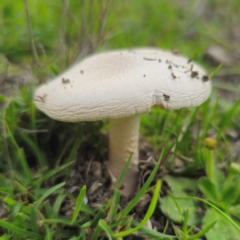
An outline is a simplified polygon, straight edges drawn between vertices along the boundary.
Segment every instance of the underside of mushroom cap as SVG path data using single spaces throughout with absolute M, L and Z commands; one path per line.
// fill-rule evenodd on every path
M 62 121 L 76 122 L 79 121 L 93 121 L 97 120 L 128 117 L 134 115 L 149 112 L 154 105 L 160 105 L 166 109 L 176 109 L 194 107 L 199 105 L 205 101 L 209 96 L 211 91 L 211 84 L 203 69 L 196 64 L 181 56 L 175 55 L 170 52 L 154 49 L 134 49 L 130 51 L 125 50 L 121 51 L 114 51 L 97 54 L 87 58 L 62 74 L 55 79 L 41 86 L 35 91 L 34 100 L 38 108 L 54 119 Z

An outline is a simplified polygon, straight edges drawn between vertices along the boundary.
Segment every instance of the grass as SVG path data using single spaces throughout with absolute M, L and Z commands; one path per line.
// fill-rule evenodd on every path
M 0 73 L 1 134 L 0 141 L 0 239 L 125 239 L 131 235 L 138 239 L 182 239 L 186 240 L 199 239 L 240 239 L 240 158 L 234 152 L 236 140 L 232 140 L 228 132 L 238 133 L 240 118 L 240 101 L 230 102 L 219 95 L 219 89 L 225 89 L 232 93 L 240 92 L 233 84 L 215 82 L 211 97 L 199 107 L 194 109 L 184 109 L 175 112 L 165 111 L 157 108 L 141 117 L 141 134 L 153 149 L 153 154 L 158 160 L 151 169 L 145 182 L 137 194 L 126 205 L 122 205 L 119 190 L 121 180 L 107 202 L 98 207 L 90 207 L 85 200 L 89 189 L 82 181 L 79 185 L 79 191 L 76 196 L 65 189 L 65 183 L 70 177 L 76 154 L 83 149 L 94 150 L 93 155 L 103 159 L 106 155 L 106 146 L 102 132 L 108 129 L 107 123 L 83 123 L 73 124 L 56 122 L 50 119 L 36 109 L 32 100 L 33 89 L 40 83 L 60 73 L 72 63 L 97 50 L 151 46 L 167 49 L 177 49 L 183 54 L 205 66 L 209 73 L 220 74 L 239 75 L 239 69 L 236 64 L 217 68 L 204 60 L 204 52 L 210 46 L 218 44 L 239 55 L 238 43 L 233 37 L 232 31 L 239 25 L 240 2 L 236 0 L 230 1 L 227 6 L 220 1 L 212 0 L 201 4 L 197 1 L 186 2 L 161 0 L 157 1 L 152 0 L 114 1 L 23 1 L 18 3 L 2 0 L 0 4 L 0 52 L 1 56 Z M 136 221 L 133 214 L 136 210 L 137 205 L 146 194 L 150 194 L 151 198 L 141 219 Z M 166 220 L 161 227 L 156 223 L 161 232 L 145 226 L 157 220 L 155 212 L 161 214 Z M 22 66 L 29 68 L 30 76 L 25 84 L 14 84 L 13 76 L 26 76 Z M 66 201 L 73 203 L 70 216 L 64 216 L 61 210 Z M 215 147 L 211 147 L 210 141 L 216 143 Z M 200 8 L 207 4 L 205 11 Z M 11 80 L 13 85 L 5 84 Z

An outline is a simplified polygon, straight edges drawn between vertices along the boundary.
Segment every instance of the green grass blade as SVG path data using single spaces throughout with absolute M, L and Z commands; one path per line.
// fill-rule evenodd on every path
M 24 132 L 20 132 L 19 136 L 20 136 L 23 141 L 29 146 L 29 148 L 36 157 L 38 160 L 38 162 L 41 168 L 43 168 L 47 166 L 48 166 L 48 164 L 46 158 L 42 152 L 39 148 L 37 144 L 25 133 Z
M 161 186 L 161 182 L 159 179 L 156 184 L 155 190 L 150 204 L 146 214 L 145 215 L 143 219 L 139 224 L 138 226 L 132 229 L 127 230 L 113 235 L 113 236 L 117 238 L 122 237 L 124 237 L 131 234 L 135 232 L 145 225 L 146 223 L 150 218 L 154 212 L 155 208 L 157 204 L 160 193 Z
M 7 234 L 5 234 L 1 236 L 0 239 L 1 240 L 7 240 L 11 239 L 12 236 Z
M 222 67 L 221 63 L 220 65 L 219 65 L 210 73 L 209 78 L 211 79 L 219 72 Z
M 78 197 L 75 207 L 73 214 L 71 223 L 74 224 L 76 221 L 78 215 L 81 209 L 82 203 L 83 203 L 86 192 L 86 185 L 84 185 L 81 190 Z
M 91 227 L 91 221 L 87 221 L 89 222 L 85 222 L 81 227 L 83 229 L 90 227 Z
M 235 113 L 240 106 L 240 100 L 239 98 L 231 108 L 231 109 L 229 110 L 225 113 L 225 117 L 223 118 L 221 123 L 220 123 L 218 135 L 219 136 L 223 133 L 224 129 L 226 129 L 229 125 L 232 120 L 233 117 Z
M 183 223 L 183 230 L 184 236 L 187 232 L 188 222 L 189 211 L 187 208 L 187 212 L 186 210 Z
M 40 227 L 41 225 L 41 230 L 43 231 L 45 230 L 44 236 L 45 236 L 44 240 L 52 240 L 53 230 L 51 229 L 50 228 L 49 224 L 43 224 L 43 222 L 45 218 L 45 217 L 42 212 L 35 207 L 34 207 L 36 212 L 40 218 L 41 220 L 42 221 L 38 221 L 37 224 L 39 224 Z
M 52 210 L 52 214 L 53 218 L 58 218 L 60 209 L 63 201 L 66 196 L 65 194 L 59 194 L 56 199 L 53 206 Z
M 70 162 L 69 162 L 58 167 L 48 172 L 40 178 L 37 180 L 35 182 L 36 185 L 41 185 L 43 181 L 47 180 L 48 179 L 61 171 L 65 169 L 74 163 L 72 162 L 74 161 Z
M 177 201 L 173 198 L 171 199 L 175 202 L 174 203 L 176 206 L 180 215 L 183 215 L 182 209 L 181 208 Z M 171 197 L 171 196 L 170 195 L 170 197 Z
M 66 230 L 68 229 L 61 227 L 63 228 L 52 228 L 51 232 L 53 240 L 68 240 L 72 237 L 77 235 L 76 232 L 76 230 Z
M 13 136 L 11 131 L 7 123 L 8 122 L 5 122 L 5 126 L 6 126 L 7 133 L 11 141 L 15 147 L 16 148 L 18 157 L 21 164 L 24 172 L 27 177 L 28 181 L 32 182 L 32 177 L 31 172 L 26 159 L 23 149 L 19 148 L 19 147 Z
M 193 230 L 196 226 L 194 225 L 189 228 L 188 229 L 186 233 L 189 235 Z
M 101 234 L 102 229 L 100 225 L 97 225 L 97 227 L 94 232 L 92 236 L 91 240 L 98 240 L 99 238 L 100 232 Z
M 11 198 L 7 197 L 6 197 L 2 199 L 4 203 L 8 206 L 13 207 L 17 204 L 17 201 Z
M 107 214 L 106 213 L 106 212 L 101 209 L 99 209 L 99 210 L 95 215 L 94 219 L 92 221 L 91 227 L 93 227 L 97 225 L 100 219 L 105 218 Z
M 139 229 L 139 233 L 140 232 L 152 238 L 160 240 L 168 240 L 175 239 L 175 236 L 164 234 L 149 228 L 145 226 L 143 226 Z M 132 221 L 131 225 L 132 227 L 136 227 L 140 224 L 138 222 L 134 221 Z
M 173 198 L 178 199 L 191 199 L 196 201 L 200 201 L 210 206 L 215 209 L 215 210 L 221 214 L 235 227 L 240 231 L 240 226 L 234 222 L 231 218 L 217 207 L 211 203 L 201 198 L 195 197 L 176 197 L 172 195 L 172 194 L 168 192 L 168 194 L 172 196 Z
M 126 175 L 126 173 L 129 167 L 132 157 L 133 154 L 131 153 L 127 161 L 121 174 L 118 180 L 117 181 L 115 188 L 118 189 L 120 187 L 125 175 Z
M 73 225 L 72 224 L 70 220 L 66 219 L 57 218 L 55 219 L 44 219 L 39 222 L 43 224 L 45 223 L 54 224 L 58 223 L 59 224 L 63 224 L 69 226 Z
M 191 240 L 198 239 L 204 235 L 206 233 L 215 225 L 217 221 L 215 221 L 213 222 L 208 225 L 203 229 L 197 233 L 189 237 L 188 236 L 188 240 Z
M 69 156 L 66 161 L 68 163 L 73 161 L 74 157 L 76 154 L 79 148 L 82 143 L 82 141 L 78 139 L 76 140 L 75 141 L 75 142 L 69 155 Z
M 9 221 L 13 221 L 16 216 L 19 212 L 23 204 L 23 202 L 17 202 L 8 218 Z
M 50 226 L 46 225 L 44 227 L 45 231 L 46 231 L 44 240 L 52 240 L 52 230 L 48 227 Z
M 137 203 L 142 196 L 143 196 L 153 179 L 159 167 L 163 156 L 164 151 L 163 149 L 157 163 L 152 171 L 152 172 L 145 183 L 142 187 L 138 192 L 131 202 L 119 213 L 119 218 L 121 219 L 125 218 L 128 214 L 133 208 Z
M 36 107 L 34 103 L 32 102 L 30 102 L 29 105 L 30 113 L 30 117 L 31 121 L 30 122 L 31 130 L 35 130 L 37 129 L 36 122 Z M 35 132 L 33 137 L 34 137 L 35 144 L 36 143 L 38 145 L 36 133 Z
M 57 190 L 65 185 L 65 182 L 61 183 L 47 190 L 43 195 L 36 203 L 36 208 L 40 208 L 39 207 L 44 199 Z
M 29 208 L 30 218 L 32 230 L 33 232 L 37 233 L 38 231 L 37 217 L 36 210 L 35 206 L 30 206 Z
M 19 149 L 19 147 L 17 151 L 19 158 L 20 162 L 24 172 L 27 177 L 29 182 L 32 182 L 32 175 L 28 164 L 26 159 L 25 154 L 23 149 Z
M 18 191 L 20 191 L 24 194 L 28 194 L 31 198 L 35 200 L 37 199 L 28 189 L 28 187 L 23 186 L 21 183 L 16 180 L 14 182 L 15 186 L 15 190 L 17 187 Z M 18 178 L 17 175 L 18 174 L 15 174 L 15 178 Z
M 83 204 L 82 205 L 82 211 L 90 215 L 95 216 L 96 215 L 94 210 L 87 205 Z
M 0 226 L 7 229 L 9 231 L 11 231 L 20 235 L 22 235 L 26 237 L 26 238 L 43 239 L 43 236 L 40 235 L 36 233 L 30 232 L 22 228 L 16 226 L 16 225 L 6 222 L 2 220 L 0 220 Z
M 104 230 L 110 240 L 111 239 L 113 238 L 110 236 L 113 236 L 113 232 L 110 226 L 108 226 L 102 219 L 100 220 L 99 221 L 99 226 Z
M 61 165 L 62 165 L 61 161 L 63 157 L 67 150 L 72 148 L 73 145 L 75 140 L 74 138 L 72 138 L 68 139 L 68 140 L 61 149 L 61 150 L 57 158 L 56 159 L 55 163 L 55 167 L 57 167 Z
M 110 208 L 110 212 L 109 210 L 110 214 L 109 215 L 110 223 L 112 223 L 116 220 L 116 216 L 119 204 L 120 198 L 120 193 L 118 189 L 115 189 L 113 197 L 112 204 Z
M 49 200 L 46 200 L 43 204 L 45 210 L 45 214 L 47 218 L 53 218 L 52 213 L 52 209 L 50 205 Z

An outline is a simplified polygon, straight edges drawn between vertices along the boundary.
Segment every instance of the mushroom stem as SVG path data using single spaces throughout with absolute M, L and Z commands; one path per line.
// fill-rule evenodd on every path
M 140 116 L 136 115 L 138 116 L 134 116 L 121 119 L 111 119 L 110 122 L 109 145 L 109 161 L 107 164 L 109 170 L 112 178 L 113 186 L 114 187 L 117 180 L 120 176 L 129 157 L 131 153 L 133 153 L 130 165 L 122 183 L 122 194 L 126 196 L 133 194 L 136 189 L 138 181 L 138 161 L 139 163 L 138 154 L 139 130 L 140 120 Z

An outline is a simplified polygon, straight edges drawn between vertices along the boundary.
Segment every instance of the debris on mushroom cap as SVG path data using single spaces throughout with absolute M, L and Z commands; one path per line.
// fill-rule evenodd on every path
M 128 117 L 137 114 L 145 113 L 149 112 L 154 105 L 160 105 L 166 109 L 176 109 L 194 107 L 199 105 L 205 101 L 209 96 L 211 91 L 211 82 L 203 69 L 194 62 L 189 63 L 187 58 L 165 51 L 150 48 L 144 49 L 123 50 L 97 54 L 87 58 L 59 76 L 54 80 L 41 86 L 36 90 L 34 99 L 38 108 L 54 119 L 59 120 L 72 122 L 83 121 L 91 121 L 105 119 Z
M 70 81 L 71 80 L 62 78 L 62 83 L 69 83 Z

